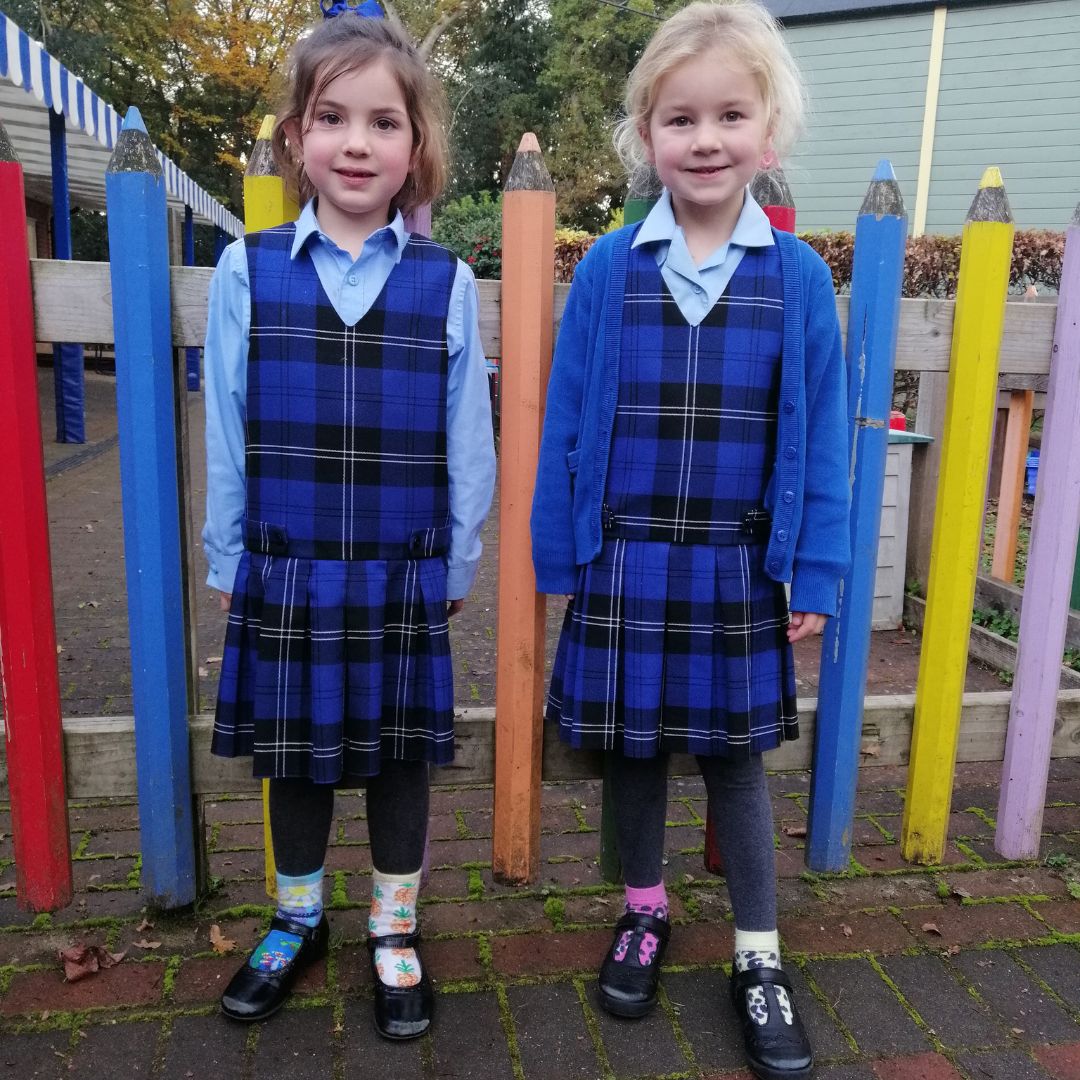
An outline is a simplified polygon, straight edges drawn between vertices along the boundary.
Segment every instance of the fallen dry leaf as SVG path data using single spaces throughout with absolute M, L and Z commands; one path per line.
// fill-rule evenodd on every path
M 236 941 L 224 937 L 218 924 L 212 924 L 209 935 L 211 944 L 215 953 L 224 955 L 233 952 L 236 948 Z
M 148 930 L 154 928 L 154 924 L 144 917 L 141 922 L 136 926 L 135 931 L 137 933 L 144 933 Z
M 161 947 L 162 943 L 161 941 L 149 941 L 144 938 L 133 943 L 133 947 L 146 950 L 155 950 Z
M 852 929 L 849 925 L 845 924 L 841 924 L 841 928 L 843 933 L 845 937 L 851 937 L 853 933 Z
M 860 752 L 863 756 L 876 757 L 880 755 L 881 749 L 879 744 L 873 743 L 867 743 L 860 747 Z
M 953 886 L 951 890 L 952 895 L 961 898 L 971 898 L 971 893 L 959 886 Z
M 63 965 L 66 981 L 74 982 L 119 964 L 124 958 L 127 952 L 117 953 L 109 953 L 104 947 L 96 945 L 77 944 L 67 949 L 58 951 L 58 956 Z
M 217 664 L 222 662 L 222 656 L 209 656 L 205 658 L 205 663 L 210 664 Z
M 947 955 L 952 956 L 958 955 L 961 951 L 959 946 L 955 944 L 948 946 Z
M 781 827 L 784 835 L 795 838 L 805 838 L 807 835 L 807 827 L 796 825 L 785 825 Z
M 941 932 L 938 926 L 932 922 L 924 922 L 921 928 L 924 932 L 941 936 Z

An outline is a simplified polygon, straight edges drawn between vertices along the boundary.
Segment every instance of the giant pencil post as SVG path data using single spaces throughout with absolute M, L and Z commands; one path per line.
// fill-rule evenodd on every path
M 944 853 L 966 670 L 998 373 L 998 362 L 1009 277 L 1014 226 L 1000 171 L 995 166 L 986 170 L 965 222 L 953 329 L 940 477 L 938 487 L 906 796 L 900 847 L 904 858 L 924 864 L 940 863 Z
M 1018 651 L 1007 735 L 995 839 L 996 850 L 1009 859 L 1032 859 L 1038 856 L 1043 811 L 1054 730 L 1069 605 L 1068 599 L 1080 521 L 1080 206 L 1067 233 L 1041 448 L 1039 475 L 1021 615 Z
M 850 527 L 852 566 L 841 583 L 838 615 L 826 627 L 822 647 L 808 826 L 807 865 L 814 871 L 843 871 L 849 867 L 865 685 L 868 666 L 880 524 L 907 225 L 903 199 L 890 162 L 882 160 L 877 167 L 857 219 L 846 350 L 848 381 L 848 438 L 852 492 Z
M 263 120 L 246 169 L 244 179 L 244 215 L 245 231 L 252 232 L 274 227 L 296 219 L 300 210 L 295 200 L 287 190 L 274 159 L 271 142 L 275 119 L 274 115 L 266 115 Z M 276 897 L 276 873 L 269 814 L 269 782 L 264 780 L 262 785 L 264 832 L 265 887 L 269 897 Z
M 0 663 L 3 675 L 3 708 L 18 904 L 33 911 L 50 911 L 66 906 L 72 898 L 61 716 L 41 428 L 38 399 L 33 312 L 22 167 L 4 129 L 0 123 L 0 327 L 0 452 L 5 466 L 0 471 Z
M 126 575 L 131 652 L 143 891 L 154 907 L 175 908 L 194 901 L 196 888 L 181 556 L 166 194 L 161 166 L 137 109 L 129 109 L 105 175 L 116 360 L 116 383 Z
M 524 134 L 506 184 L 503 201 L 502 330 L 502 412 L 500 454 L 500 493 L 493 873 L 504 882 L 526 882 L 536 873 L 539 861 L 540 803 L 542 740 L 542 703 L 545 645 L 545 598 L 537 592 L 531 557 L 529 522 L 552 351 L 555 205 L 555 192 L 534 134 Z
M 775 229 L 791 233 L 795 232 L 796 210 L 793 198 L 784 173 L 775 155 L 770 153 L 763 161 L 763 166 L 755 175 L 750 185 L 750 193 L 758 203 Z M 709 873 L 719 875 L 723 874 L 723 866 L 716 835 L 715 821 L 710 809 L 707 813 L 706 819 L 704 849 L 704 866 Z

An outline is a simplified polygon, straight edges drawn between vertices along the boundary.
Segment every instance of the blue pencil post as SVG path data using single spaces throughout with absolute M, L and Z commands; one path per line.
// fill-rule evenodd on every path
M 195 266 L 195 252 L 193 211 L 191 206 L 185 206 L 185 212 L 183 228 L 182 246 L 183 266 Z M 200 362 L 201 350 L 197 347 L 186 347 L 185 352 L 186 383 L 188 391 L 198 391 L 200 386 Z
M 846 349 L 849 390 L 849 438 L 852 486 L 851 528 L 852 568 L 842 581 L 838 616 L 830 620 L 823 639 L 808 826 L 807 865 L 814 871 L 843 871 L 849 867 L 865 687 L 867 674 L 881 512 L 907 224 L 902 196 L 890 162 L 879 162 L 858 217 Z
M 130 108 L 105 175 L 116 356 L 117 412 L 119 434 L 125 557 L 135 722 L 137 781 L 142 851 L 142 886 L 150 904 L 166 910 L 193 902 L 196 892 L 183 603 L 166 195 L 162 171 L 138 110 Z
M 56 430 L 56 441 L 62 443 L 85 443 L 85 402 L 83 346 L 76 343 L 53 343 Z M 50 108 L 49 113 L 53 218 L 53 259 L 71 260 L 73 255 L 65 116 Z

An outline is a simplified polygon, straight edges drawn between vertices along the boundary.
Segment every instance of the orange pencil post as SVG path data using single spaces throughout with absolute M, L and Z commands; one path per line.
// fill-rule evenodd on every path
M 1032 390 L 1015 390 L 1010 393 L 1010 398 L 1001 473 L 1001 480 L 992 559 L 992 577 L 1011 583 L 1014 579 L 1021 506 L 1023 498 L 1026 458 L 1031 427 L 1034 395 Z
M 529 521 L 543 419 L 545 395 L 552 357 L 555 195 L 535 134 L 524 134 L 504 190 L 501 323 L 502 333 L 502 401 L 500 459 L 500 517 L 493 868 L 497 880 L 523 883 L 536 873 L 539 859 L 542 708 L 546 603 L 537 591 L 531 557 Z

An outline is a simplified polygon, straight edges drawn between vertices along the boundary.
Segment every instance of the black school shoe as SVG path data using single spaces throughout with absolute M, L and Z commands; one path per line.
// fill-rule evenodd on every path
M 626 912 L 617 924 L 613 941 L 599 971 L 598 986 L 601 1004 L 609 1013 L 624 1017 L 641 1017 L 656 1005 L 661 963 L 670 934 L 670 925 L 668 921 L 649 914 L 638 912 Z M 648 965 L 642 965 L 639 958 L 640 945 L 646 932 L 653 934 L 658 940 L 657 949 Z M 623 933 L 628 931 L 632 934 L 625 957 L 620 961 L 615 960 L 614 951 Z
M 250 955 L 234 976 L 220 999 L 220 1006 L 223 1013 L 232 1019 L 247 1022 L 263 1020 L 277 1012 L 285 1002 L 298 975 L 312 963 L 326 955 L 329 937 L 328 923 L 324 913 L 319 925 L 312 927 L 276 915 L 271 921 L 270 929 L 294 935 L 301 939 L 301 945 L 292 960 L 282 968 L 274 972 L 265 972 L 249 966 Z
M 763 1080 L 803 1080 L 810 1075 L 813 1067 L 812 1049 L 796 1008 L 790 979 L 782 969 L 759 967 L 732 974 L 731 991 L 734 1008 L 742 1027 L 747 1059 L 752 1071 Z M 758 1024 L 749 1013 L 746 990 L 759 986 L 765 995 L 768 1017 L 764 1025 Z M 776 995 L 776 987 L 784 988 L 790 1001 L 793 1021 L 790 1025 L 784 1020 Z
M 416 949 L 420 940 L 419 930 L 406 934 L 394 934 L 368 938 L 371 971 L 374 987 L 374 1020 L 376 1029 L 381 1036 L 398 1042 L 423 1036 L 431 1026 L 434 1008 L 433 989 L 425 966 L 421 963 L 421 978 L 413 987 L 391 987 L 384 984 L 380 978 L 375 963 L 375 950 L 379 948 L 402 949 Z

